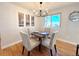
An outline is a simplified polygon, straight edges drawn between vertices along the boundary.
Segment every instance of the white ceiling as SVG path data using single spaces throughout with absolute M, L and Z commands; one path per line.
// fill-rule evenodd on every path
M 52 9 L 57 8 L 68 5 L 75 3 L 76 2 L 43 2 L 42 7 L 41 8 L 44 9 L 49 10 L 47 9 Z M 40 9 L 40 3 L 41 2 L 14 2 L 12 3 L 23 8 L 28 9 L 33 9 L 37 10 Z

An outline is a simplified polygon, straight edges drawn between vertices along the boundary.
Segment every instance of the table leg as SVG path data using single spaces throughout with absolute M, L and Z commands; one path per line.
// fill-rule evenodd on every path
M 42 40 L 43 39 L 39 38 L 40 43 L 39 47 L 39 51 L 41 51 L 41 48 L 42 44 L 41 46 Z

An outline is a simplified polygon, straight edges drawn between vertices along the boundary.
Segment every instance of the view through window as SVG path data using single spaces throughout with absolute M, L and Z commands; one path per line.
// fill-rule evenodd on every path
M 50 28 L 51 30 L 51 27 L 53 31 L 58 31 L 60 26 L 60 14 L 53 14 L 55 15 L 47 16 L 45 17 L 44 24 L 45 29 L 46 28 Z

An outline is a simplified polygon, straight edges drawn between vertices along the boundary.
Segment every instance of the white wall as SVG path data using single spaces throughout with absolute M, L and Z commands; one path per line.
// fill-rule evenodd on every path
M 75 4 L 72 5 L 68 6 L 67 6 L 61 9 L 53 10 L 51 10 L 53 11 L 49 13 L 52 14 L 59 13 L 60 11 L 61 15 L 61 24 L 60 31 L 57 35 L 56 33 L 57 36 L 57 39 L 61 38 L 61 39 L 72 42 L 79 43 L 79 22 L 73 22 L 69 20 L 69 14 L 74 11 L 79 11 L 79 3 Z
M 27 12 L 28 11 L 19 7 L 17 7 L 14 5 L 10 3 L 2 3 L 1 1 L 0 6 L 0 28 L 1 42 L 1 47 L 4 48 L 13 44 L 21 41 L 21 39 L 19 33 L 19 31 L 23 28 L 18 27 L 18 12 L 21 12 L 25 14 L 30 14 L 31 16 L 31 13 Z M 38 18 L 35 17 L 35 22 L 35 26 L 33 27 L 30 26 L 30 28 L 34 28 L 32 29 L 38 28 L 37 24 L 39 23 L 37 23 L 36 22 L 38 22 Z M 27 27 L 26 26 L 26 28 L 27 28 Z
M 17 24 L 18 26 L 17 21 L 17 11 L 15 7 L 16 6 L 11 5 L 7 3 L 0 3 L 0 26 L 1 40 L 1 47 L 3 47 L 11 43 L 13 43 L 14 40 L 14 42 L 19 40 L 21 38 L 18 38 L 18 34 L 17 30 L 18 32 Z

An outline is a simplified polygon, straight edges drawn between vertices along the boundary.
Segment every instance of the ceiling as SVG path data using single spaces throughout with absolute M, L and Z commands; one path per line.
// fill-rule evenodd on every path
M 48 10 L 49 9 L 53 9 L 57 8 L 68 5 L 75 3 L 76 2 L 43 2 L 41 6 L 41 9 Z M 40 2 L 11 2 L 14 4 L 20 7 L 27 9 L 37 10 L 40 9 Z

